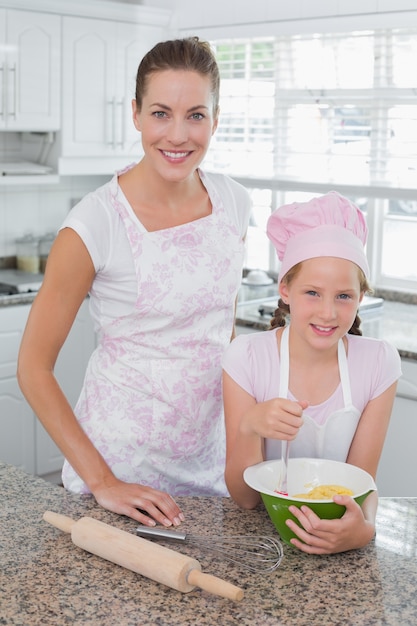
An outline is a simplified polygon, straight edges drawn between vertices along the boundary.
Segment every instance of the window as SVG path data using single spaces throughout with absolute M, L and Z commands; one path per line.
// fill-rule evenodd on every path
M 370 261 L 374 286 L 402 287 L 417 290 L 417 247 L 413 243 L 417 236 L 417 104 L 414 62 L 417 57 L 417 29 L 387 29 L 349 32 L 212 41 L 221 71 L 221 116 L 205 166 L 246 180 L 249 188 L 254 177 L 266 182 L 252 189 L 254 208 L 248 239 L 248 265 L 270 269 L 274 256 L 266 249 L 264 229 L 268 213 L 279 204 L 310 197 L 347 184 L 352 193 L 340 190 L 353 199 L 362 198 L 362 205 L 368 212 Z M 310 191 L 305 185 L 312 182 Z

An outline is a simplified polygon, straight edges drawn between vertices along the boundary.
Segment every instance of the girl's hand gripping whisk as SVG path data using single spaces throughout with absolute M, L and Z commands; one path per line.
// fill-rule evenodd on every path
M 288 486 L 287 484 L 288 470 L 289 448 L 290 442 L 286 440 L 281 440 L 281 458 L 280 473 L 278 485 L 277 489 L 275 491 L 280 494 L 288 496 Z M 308 402 L 304 401 L 300 401 L 299 403 L 303 410 L 308 407 Z

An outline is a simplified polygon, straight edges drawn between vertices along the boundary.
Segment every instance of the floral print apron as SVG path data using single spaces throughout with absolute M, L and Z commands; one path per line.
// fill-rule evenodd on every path
M 116 319 L 100 330 L 98 346 L 89 362 L 83 388 L 75 412 L 82 427 L 118 478 L 154 487 L 174 495 L 228 495 L 224 480 L 225 440 L 221 385 L 221 356 L 232 335 L 234 319 L 234 304 L 241 278 L 244 244 L 237 227 L 228 217 L 216 189 L 210 188 L 201 171 L 201 179 L 206 186 L 212 203 L 212 215 L 177 227 L 148 233 L 136 218 L 118 198 L 117 177 L 110 189 L 110 201 L 123 221 L 133 256 L 138 286 L 137 299 L 131 314 Z M 64 486 L 73 492 L 87 493 L 89 489 L 66 461 L 63 471 Z

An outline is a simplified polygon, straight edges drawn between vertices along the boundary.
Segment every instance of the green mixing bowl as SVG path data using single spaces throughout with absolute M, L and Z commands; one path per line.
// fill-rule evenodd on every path
M 300 494 L 308 492 L 316 486 L 333 484 L 352 489 L 355 501 L 360 505 L 371 492 L 376 490 L 376 485 L 371 475 L 356 466 L 338 461 L 312 458 L 290 458 L 288 464 L 288 496 L 276 493 L 280 476 L 281 460 L 272 460 L 263 462 L 247 468 L 244 473 L 244 480 L 250 487 L 259 492 L 270 518 L 283 541 L 290 544 L 290 539 L 296 536 L 287 526 L 285 522 L 289 517 L 298 523 L 295 517 L 287 510 L 290 505 L 300 507 L 304 504 L 308 506 L 322 519 L 332 519 L 341 518 L 346 508 L 335 503 L 331 499 L 321 500 L 314 500 L 298 498 L 291 494 Z

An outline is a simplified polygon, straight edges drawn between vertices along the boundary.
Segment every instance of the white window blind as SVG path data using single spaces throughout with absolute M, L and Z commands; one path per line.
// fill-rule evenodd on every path
M 248 232 L 246 267 L 276 270 L 276 256 L 265 238 L 266 222 L 271 210 L 280 204 L 313 196 L 319 185 L 322 193 L 331 188 L 347 186 L 351 191 L 352 198 L 366 213 L 369 227 L 368 248 L 373 286 L 417 292 L 417 197 L 415 193 L 417 175 L 417 28 L 310 34 L 257 38 L 237 38 L 212 41 L 221 71 L 221 109 L 220 122 L 204 167 L 224 172 L 243 180 L 251 191 L 254 207 Z M 250 178 L 265 179 L 265 183 L 250 187 Z M 371 189 L 385 189 L 386 195 L 372 195 Z
M 362 184 L 382 182 L 402 186 L 415 186 L 417 164 L 417 29 L 394 29 L 343 33 L 299 35 L 249 39 L 232 39 L 212 42 L 219 64 L 221 75 L 221 111 L 220 122 L 206 163 L 209 167 L 232 174 L 243 176 L 300 178 L 305 180 L 346 181 Z

